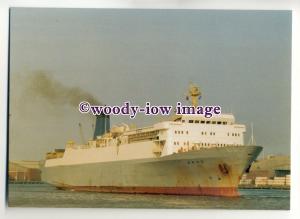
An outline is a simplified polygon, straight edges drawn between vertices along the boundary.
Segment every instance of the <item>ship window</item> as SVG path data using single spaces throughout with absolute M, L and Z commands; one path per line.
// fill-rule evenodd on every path
M 234 136 L 234 133 L 232 133 L 232 136 Z
M 237 135 L 240 136 L 240 134 Z
M 216 124 L 216 121 L 212 121 L 212 124 Z
M 189 123 L 194 123 L 194 120 L 189 120 Z
M 181 134 L 183 134 L 183 131 L 181 131 Z
M 186 131 L 186 135 L 187 134 L 190 132 Z
M 182 123 L 185 123 L 185 120 L 182 120 Z
M 205 122 L 206 121 L 201 121 L 201 124 L 204 124 Z
M 223 125 L 226 125 L 227 123 L 228 122 L 223 122 Z
M 210 132 L 210 135 L 212 135 L 212 132 Z
M 177 134 L 177 131 L 175 131 L 175 134 Z
M 210 124 L 210 121 L 206 121 L 206 124 Z
M 229 136 L 229 133 L 226 134 Z
M 223 122 L 218 121 L 217 124 L 221 124 Z
M 176 145 L 176 142 L 174 142 L 174 145 Z
M 195 123 L 199 123 L 199 120 L 195 120 Z

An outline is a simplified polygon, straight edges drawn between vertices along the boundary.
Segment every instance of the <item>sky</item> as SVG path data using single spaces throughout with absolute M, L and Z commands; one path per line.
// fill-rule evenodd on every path
M 32 78 L 36 72 L 42 72 L 61 87 L 76 87 L 91 95 L 100 102 L 109 105 L 120 105 L 126 101 L 143 106 L 147 100 L 154 104 L 175 105 L 177 101 L 185 102 L 188 85 L 192 82 L 200 86 L 202 94 L 201 105 L 220 105 L 224 113 L 229 112 L 234 114 L 237 122 L 247 125 L 246 144 L 250 135 L 250 123 L 254 123 L 254 137 L 258 145 L 262 145 L 266 154 L 290 154 L 291 38 L 291 11 L 174 10 L 124 9 L 49 9 L 12 8 L 10 15 L 10 94 L 9 155 L 11 160 L 39 160 L 45 158 L 45 153 L 56 148 L 64 148 L 65 143 L 71 139 L 79 143 L 92 137 L 94 120 L 92 116 L 80 114 L 77 108 L 62 99 L 58 101 L 50 101 L 36 94 L 28 91 L 32 86 Z M 112 126 L 122 122 L 139 126 L 151 125 L 163 118 L 138 115 L 134 121 L 125 116 L 116 116 L 111 118 Z M 80 135 L 78 123 L 82 124 L 84 139 Z

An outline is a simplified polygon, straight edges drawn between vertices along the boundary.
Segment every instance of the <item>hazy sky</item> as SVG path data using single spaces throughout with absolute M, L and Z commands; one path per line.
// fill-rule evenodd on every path
M 210 10 L 176 10 L 58 9 L 39 9 L 15 8 L 11 10 L 10 56 L 10 108 L 10 159 L 42 159 L 45 153 L 55 148 L 63 148 L 67 140 L 72 139 L 80 143 L 78 123 L 83 125 L 85 138 L 89 139 L 93 133 L 92 126 L 93 120 L 92 116 L 81 115 L 76 108 L 65 104 L 58 105 L 38 97 L 29 97 L 26 92 L 26 85 L 33 72 L 42 71 L 65 86 L 79 87 L 95 96 L 98 100 L 106 104 L 121 104 L 126 100 L 142 105 L 147 101 L 156 104 L 168 104 L 175 105 L 177 101 L 185 101 L 185 96 L 189 81 L 199 85 L 203 95 L 202 104 L 212 104 L 221 105 L 223 112 L 233 112 L 238 123 L 245 123 L 249 129 L 245 139 L 247 143 L 250 132 L 249 123 L 254 122 L 254 134 L 257 144 L 264 146 L 266 153 L 275 153 L 290 154 L 290 105 L 291 57 L 291 11 L 232 11 Z M 112 125 L 122 122 L 136 124 L 140 126 L 151 124 L 159 119 L 155 117 L 139 116 L 133 121 L 125 117 L 112 117 Z

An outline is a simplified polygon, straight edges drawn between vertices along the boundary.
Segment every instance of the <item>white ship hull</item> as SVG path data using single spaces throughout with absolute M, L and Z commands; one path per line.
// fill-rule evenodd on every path
M 42 180 L 59 188 L 80 191 L 117 192 L 130 193 L 175 194 L 198 195 L 239 196 L 237 188 L 241 176 L 249 166 L 253 160 L 255 160 L 263 148 L 259 146 L 228 146 L 226 147 L 203 148 L 198 150 L 178 153 L 158 158 L 152 158 L 136 159 L 107 162 L 96 162 L 84 164 L 62 165 L 57 165 L 45 167 L 42 172 Z

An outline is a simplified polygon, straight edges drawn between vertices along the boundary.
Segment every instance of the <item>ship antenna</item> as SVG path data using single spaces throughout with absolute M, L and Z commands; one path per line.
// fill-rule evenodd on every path
M 248 145 L 256 145 L 256 142 L 254 138 L 253 125 L 252 121 L 251 124 L 251 137 L 248 143 Z
M 85 140 L 83 131 L 82 126 L 82 124 L 81 123 L 77 124 L 79 125 L 79 130 L 82 143 L 83 144 L 85 144 L 86 141 Z
M 104 128 L 105 132 L 103 133 L 106 133 L 106 118 L 107 120 L 106 115 L 104 115 Z

